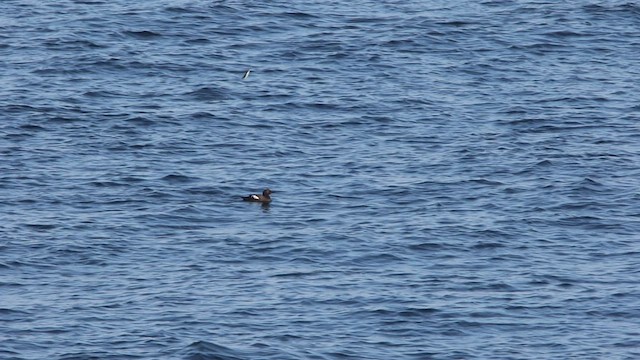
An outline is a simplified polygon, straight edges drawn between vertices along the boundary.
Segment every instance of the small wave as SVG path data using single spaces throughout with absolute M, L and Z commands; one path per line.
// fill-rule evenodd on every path
M 17 318 L 21 318 L 23 319 L 24 317 L 29 315 L 29 313 L 24 311 L 11 309 L 7 308 L 0 308 L 0 315 L 2 315 L 4 320 L 6 320 L 6 316 L 12 317 L 14 316 Z
M 467 21 L 459 20 L 452 20 L 450 21 L 446 21 L 438 22 L 437 24 L 439 25 L 452 27 L 461 28 L 459 27 L 464 27 L 472 25 L 478 25 L 478 23 L 476 22 Z
M 166 8 L 165 11 L 169 12 L 182 14 L 189 13 L 197 13 L 197 11 L 196 10 L 184 7 L 176 6 L 170 6 Z
M 279 15 L 289 18 L 304 19 L 308 19 L 317 18 L 317 16 L 309 13 L 301 12 L 284 12 Z
M 152 120 L 146 117 L 138 116 L 125 120 L 129 123 L 131 123 L 137 126 L 141 126 L 146 127 L 151 126 L 155 124 L 155 121 Z
M 421 251 L 431 251 L 440 250 L 444 248 L 444 245 L 443 245 L 439 243 L 426 242 L 424 243 L 408 245 L 410 250 Z
M 42 131 L 47 129 L 43 127 L 38 125 L 30 124 L 24 124 L 26 125 L 21 125 L 20 128 L 21 129 L 33 132 L 36 131 Z
M 473 179 L 466 181 L 469 183 L 475 183 L 483 185 L 488 185 L 495 186 L 504 185 L 504 183 L 498 181 L 494 181 L 482 178 L 478 178 L 480 179 Z
M 121 94 L 116 92 L 110 91 L 88 91 L 83 94 L 83 95 L 88 97 L 103 98 L 107 98 L 120 97 L 123 95 Z
M 546 124 L 551 122 L 551 120 L 540 118 L 520 118 L 522 119 L 509 120 L 501 122 L 503 124 L 517 126 L 526 126 Z M 507 114 L 511 115 L 515 114 L 511 112 L 515 111 L 517 110 L 510 109 L 505 111 Z
M 151 31 L 145 30 L 141 30 L 143 31 L 124 31 L 123 33 L 126 35 L 137 39 L 148 40 L 156 38 L 161 37 L 161 34 Z
M 587 36 L 587 34 L 566 30 L 562 30 L 558 31 L 551 31 L 543 34 L 550 37 L 559 38 L 578 37 Z
M 92 49 L 103 48 L 104 46 L 92 41 L 81 39 L 68 39 L 60 38 L 58 39 L 53 39 L 45 42 L 45 44 L 48 48 L 56 50 L 72 51 L 76 51 L 86 49 Z
M 170 174 L 165 176 L 160 180 L 162 180 L 172 184 L 184 183 L 188 183 L 193 181 L 197 178 L 194 178 L 180 174 Z
M 506 246 L 500 243 L 490 242 L 481 242 L 472 246 L 472 249 L 479 250 L 495 249 L 504 247 Z
M 595 193 L 601 193 L 605 192 L 610 191 L 610 188 L 599 182 L 590 178 L 585 178 L 577 182 L 576 182 L 570 187 L 572 192 L 588 194 Z
M 50 111 L 53 109 L 47 108 L 41 108 L 33 106 L 22 104 L 10 104 L 8 105 L 2 106 L 2 111 L 6 113 L 12 113 L 35 112 L 43 112 Z
M 188 345 L 184 351 L 187 359 L 194 360 L 203 360 L 207 359 L 212 360 L 243 360 L 248 358 L 239 352 L 217 344 L 205 341 L 197 341 Z
M 430 316 L 441 312 L 441 310 L 440 309 L 432 308 L 408 308 L 398 312 L 398 315 L 402 317 L 411 317 L 422 318 L 425 316 Z
M 202 111 L 191 114 L 193 115 L 190 116 L 195 119 L 213 119 L 217 117 L 213 114 L 213 113 L 205 111 Z
M 197 100 L 202 101 L 221 100 L 229 98 L 229 90 L 223 88 L 203 87 L 196 90 L 186 93 L 185 95 L 192 97 Z
M 590 178 L 585 178 L 579 182 L 580 185 L 593 186 L 602 186 L 603 184 L 597 181 Z
M 46 231 L 54 229 L 58 226 L 54 224 L 48 224 L 28 223 L 23 225 L 26 227 L 37 231 Z
M 627 16 L 631 17 L 637 20 L 637 17 L 640 13 L 640 5 L 636 4 L 633 2 L 628 2 L 618 5 L 609 6 L 602 4 L 591 4 L 583 6 L 583 9 L 588 13 L 596 15 L 607 15 L 619 17 L 623 18 Z
M 54 116 L 50 118 L 47 118 L 46 121 L 55 124 L 67 124 L 79 122 L 83 122 L 83 118 L 79 116 L 66 116 L 63 115 L 59 116 Z
M 380 264 L 395 263 L 400 262 L 403 260 L 400 256 L 391 254 L 383 253 L 376 254 L 366 255 L 355 259 L 354 263 L 357 263 L 361 265 L 373 265 Z
M 100 180 L 98 181 L 93 181 L 89 182 L 89 185 L 97 187 L 103 187 L 107 188 L 118 187 L 127 186 L 127 184 L 121 182 L 113 181 L 108 181 Z

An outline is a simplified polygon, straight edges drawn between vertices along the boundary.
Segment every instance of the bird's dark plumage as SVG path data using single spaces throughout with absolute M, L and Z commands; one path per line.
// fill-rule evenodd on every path
M 266 203 L 271 202 L 271 198 L 270 195 L 272 192 L 271 190 L 267 188 L 262 193 L 262 195 L 255 194 L 251 194 L 247 196 L 241 198 L 245 201 L 256 202 Z

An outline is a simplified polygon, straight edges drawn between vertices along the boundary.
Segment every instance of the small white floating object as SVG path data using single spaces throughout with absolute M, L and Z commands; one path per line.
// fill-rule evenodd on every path
M 251 71 L 251 69 L 248 69 L 244 74 L 242 78 L 244 80 L 248 78 Z

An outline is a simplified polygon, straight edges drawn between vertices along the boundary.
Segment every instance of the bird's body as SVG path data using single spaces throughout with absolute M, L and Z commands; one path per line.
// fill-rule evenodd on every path
M 245 201 L 254 202 L 267 203 L 271 202 L 271 199 L 270 194 L 273 192 L 268 188 L 263 191 L 261 195 L 257 194 L 251 194 L 241 198 Z

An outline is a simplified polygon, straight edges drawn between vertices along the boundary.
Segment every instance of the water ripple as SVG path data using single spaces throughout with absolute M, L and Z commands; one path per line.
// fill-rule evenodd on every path
M 92 0 L 50 3 L 17 0 L 0 2 L 0 51 L 5 71 L 0 96 L 0 190 L 0 334 L 0 357 L 13 359 L 158 358 L 219 359 L 388 359 L 637 358 L 637 235 L 640 231 L 638 127 L 637 5 L 622 1 L 576 4 L 507 1 L 302 3 L 156 0 L 140 3 Z M 239 198 L 267 187 L 274 189 L 272 204 L 248 204 Z

